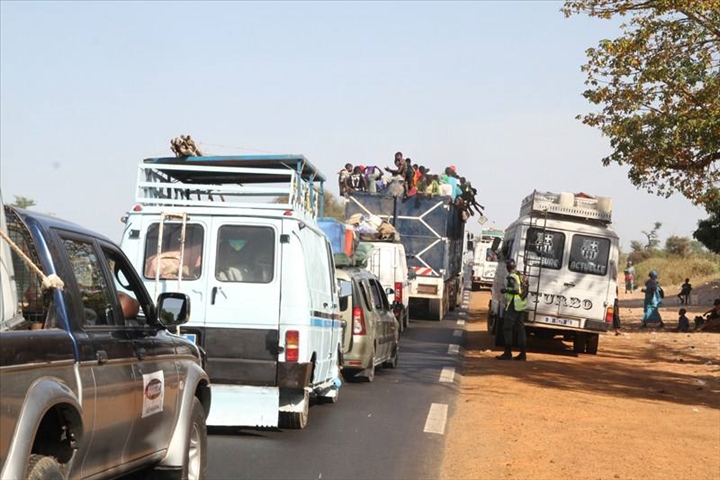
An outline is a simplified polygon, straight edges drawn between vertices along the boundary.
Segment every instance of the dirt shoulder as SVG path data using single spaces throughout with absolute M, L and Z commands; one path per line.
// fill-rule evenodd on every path
M 441 474 L 442 479 L 564 479 L 720 479 L 720 333 L 683 333 L 638 329 L 642 306 L 640 291 L 621 298 L 621 312 L 625 328 L 619 337 L 610 332 L 601 336 L 598 355 L 575 355 L 570 344 L 559 341 L 534 343 L 529 350 L 527 362 L 501 362 L 494 359 L 499 351 L 485 327 L 489 292 L 471 293 L 461 391 L 448 428 L 445 453 Z M 706 296 L 698 299 L 702 306 L 688 308 L 690 319 L 706 310 L 712 296 L 720 296 L 715 285 L 709 285 Z M 662 313 L 667 327 L 677 325 L 677 307 L 670 298 Z

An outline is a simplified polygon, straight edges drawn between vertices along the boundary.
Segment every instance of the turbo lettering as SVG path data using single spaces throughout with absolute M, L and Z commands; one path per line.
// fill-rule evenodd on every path
M 567 308 L 573 308 L 578 309 L 582 308 L 586 310 L 591 310 L 593 306 L 592 300 L 587 299 L 583 299 L 576 297 L 566 297 L 562 295 L 530 292 L 529 294 L 528 301 L 537 304 L 541 302 L 541 296 L 543 304 L 561 306 Z

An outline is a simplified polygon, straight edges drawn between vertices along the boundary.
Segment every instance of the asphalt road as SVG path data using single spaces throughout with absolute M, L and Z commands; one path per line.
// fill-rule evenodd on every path
M 378 367 L 374 383 L 344 383 L 337 404 L 317 404 L 310 408 L 308 426 L 303 430 L 260 430 L 252 429 L 212 431 L 209 437 L 209 479 L 383 479 L 433 479 L 438 477 L 444 444 L 445 418 L 452 414 L 459 379 L 452 372 L 458 368 L 458 356 L 449 351 L 449 344 L 461 344 L 459 319 L 465 318 L 465 307 L 458 307 L 441 322 L 412 320 L 410 329 L 401 336 L 399 366 L 395 371 Z

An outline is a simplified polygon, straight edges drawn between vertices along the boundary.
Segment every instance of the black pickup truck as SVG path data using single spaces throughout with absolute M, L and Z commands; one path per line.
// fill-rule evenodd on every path
M 31 212 L 5 207 L 0 209 L 7 222 L 3 227 L 7 239 L 0 238 L 0 290 L 5 298 L 0 303 L 0 436 L 0 479 L 109 478 L 135 472 L 154 477 L 201 479 L 207 475 L 207 436 L 205 423 L 211 400 L 209 379 L 202 367 L 202 356 L 196 345 L 175 334 L 191 313 L 188 297 L 179 293 L 162 293 L 155 305 L 127 258 L 112 241 L 73 224 Z M 59 277 L 65 286 L 46 288 L 41 279 L 51 275 Z M 7 248 L 11 241 L 28 259 Z

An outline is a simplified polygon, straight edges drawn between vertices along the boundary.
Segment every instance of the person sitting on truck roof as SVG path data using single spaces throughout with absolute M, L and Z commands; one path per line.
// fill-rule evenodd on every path
M 352 164 L 346 163 L 343 169 L 338 172 L 338 180 L 339 192 L 340 196 L 347 196 L 348 188 L 347 181 L 353 169 Z
M 355 166 L 352 173 L 347 180 L 348 193 L 356 192 L 357 191 L 363 192 L 367 191 L 367 187 L 366 180 L 363 174 L 363 170 L 361 166 Z
M 417 193 L 417 189 L 415 183 L 415 171 L 412 164 L 412 160 L 408 157 L 406 158 L 405 179 L 405 197 L 411 197 Z
M 429 175 L 429 179 L 427 185 L 426 194 L 430 197 L 440 196 L 440 189 L 439 178 L 437 174 L 432 174 L 434 175 Z
M 376 166 L 367 166 L 364 171 L 366 179 L 367 185 L 367 191 L 370 193 L 376 193 L 384 188 L 384 184 L 382 178 L 382 170 Z

